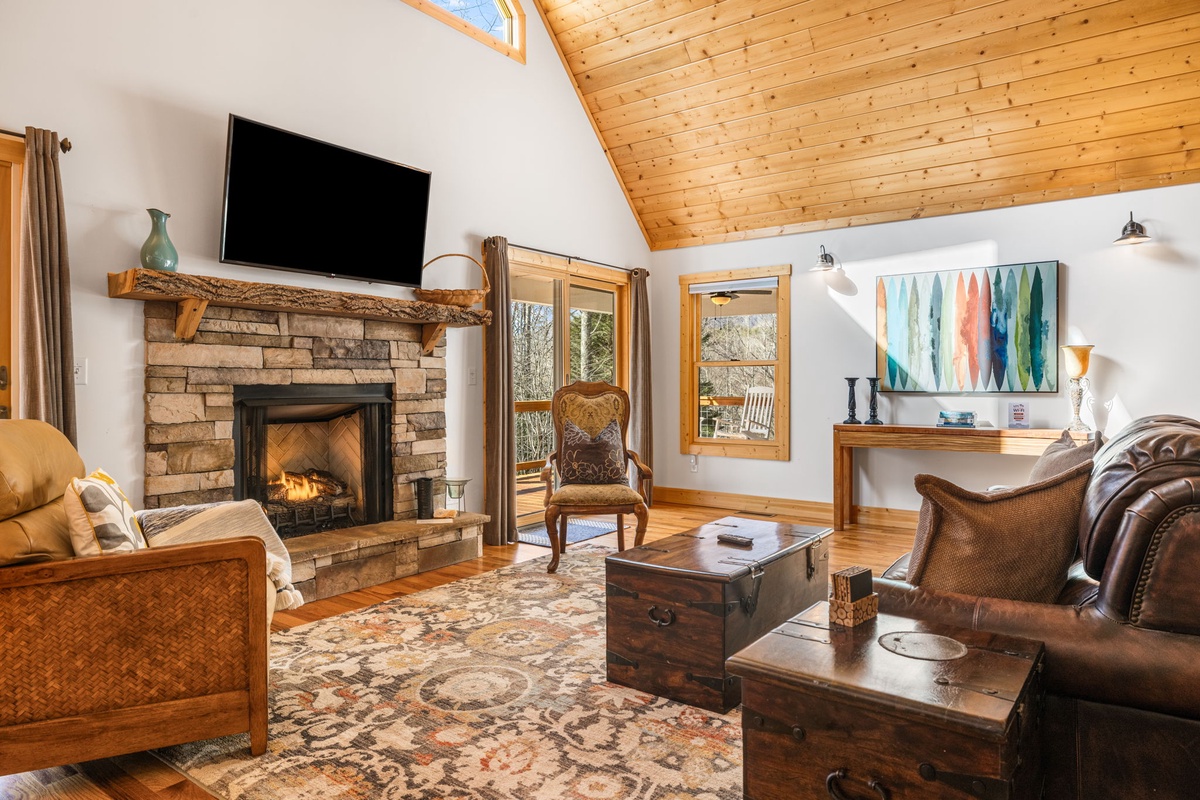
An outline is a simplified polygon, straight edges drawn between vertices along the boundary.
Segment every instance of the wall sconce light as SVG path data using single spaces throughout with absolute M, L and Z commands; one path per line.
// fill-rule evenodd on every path
M 834 256 L 826 251 L 822 244 L 816 264 L 809 270 L 813 272 L 825 272 L 834 270 L 836 268 Z
M 1131 211 L 1129 222 L 1125 224 L 1121 236 L 1114 241 L 1113 244 L 1122 245 L 1143 243 L 1152 239 L 1146 232 L 1145 227 L 1133 220 L 1133 214 Z

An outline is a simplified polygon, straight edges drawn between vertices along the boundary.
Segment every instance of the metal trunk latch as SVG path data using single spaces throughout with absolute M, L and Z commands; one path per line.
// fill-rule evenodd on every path
M 751 569 L 750 575 L 752 582 L 751 592 L 749 596 L 740 599 L 743 610 L 748 616 L 753 616 L 757 607 L 758 598 L 764 571 L 761 566 L 755 564 Z

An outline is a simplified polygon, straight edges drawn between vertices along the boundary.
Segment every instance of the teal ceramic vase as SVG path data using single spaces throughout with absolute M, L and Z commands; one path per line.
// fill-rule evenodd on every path
M 175 271 L 178 263 L 178 254 L 167 233 L 166 222 L 170 215 L 158 209 L 147 209 L 152 221 L 151 233 L 143 245 L 140 252 L 140 259 L 142 266 L 148 269 L 163 271 Z

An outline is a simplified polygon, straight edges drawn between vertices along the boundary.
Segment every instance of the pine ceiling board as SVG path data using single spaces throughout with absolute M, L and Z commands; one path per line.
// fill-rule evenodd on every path
M 1200 167 L 1200 150 L 1193 149 L 1186 151 L 1132 158 L 1115 162 L 1117 178 L 1129 178 Z
M 794 23 L 795 8 L 807 5 L 799 0 L 728 0 L 718 3 L 689 0 L 674 0 L 668 4 L 657 3 L 649 6 L 641 6 L 608 16 L 601 25 L 583 26 L 560 37 L 568 63 L 576 71 L 592 69 L 645 53 L 656 47 L 685 41 L 761 17 L 776 16 L 782 9 L 790 12 L 794 29 L 801 26 Z
M 1195 101 L 1190 98 L 1147 108 L 1134 108 L 1124 112 L 1104 113 L 1104 103 L 1097 103 L 1093 110 L 1099 115 L 1092 118 L 1074 119 L 1074 115 L 1064 115 L 1064 120 L 1055 124 L 1015 131 L 1014 138 L 991 137 L 980 140 L 983 144 L 967 153 L 977 157 L 992 155 L 1010 155 L 1033 151 L 1035 145 L 1043 140 L 1084 144 L 1093 140 L 1127 136 L 1135 132 L 1188 125 L 1196 120 Z M 705 198 L 712 198 L 712 193 L 691 191 L 638 199 L 636 204 L 646 225 L 658 225 L 660 214 L 687 203 L 691 217 L 697 219 L 712 218 L 701 211 Z M 746 201 L 757 193 L 766 198 L 785 197 L 788 182 L 806 187 L 799 194 L 818 190 L 829 175 L 815 168 L 791 181 L 780 180 L 779 185 L 768 185 L 769 175 L 758 178 L 756 188 L 734 180 L 714 180 L 713 184 L 728 188 L 743 187 L 737 194 Z M 841 173 L 828 170 L 840 179 L 832 182 L 840 187 L 843 180 L 862 178 L 863 173 L 897 172 L 896 170 L 858 157 L 862 149 L 847 151 L 846 161 L 840 163 Z M 936 156 L 927 159 L 935 165 L 943 159 L 937 148 L 928 148 Z M 1050 168 L 1067 166 L 1067 162 L 1060 163 L 1053 157 Z M 1200 76 L 1196 80 L 1191 91 L 1200 88 Z M 1176 97 L 1183 97 L 1188 92 L 1177 92 Z
M 619 0 L 600 15 L 597 0 L 546 0 L 553 5 L 562 56 L 631 206 L 653 249 L 1013 205 L 1197 179 L 1200 130 L 1200 0 L 831 0 L 727 0 L 704 5 L 692 0 L 635 3 Z
M 1105 26 L 1112 23 L 1110 7 L 1121 4 L 1111 3 L 1103 8 L 1093 10 L 1090 23 L 1086 12 L 1069 21 L 1067 17 L 1047 21 L 1042 25 L 1031 26 L 1037 30 L 1020 29 L 1023 35 L 1008 47 L 999 48 L 997 40 L 1003 33 L 981 39 L 980 52 L 988 55 L 1003 56 L 1029 49 L 1029 41 L 1040 42 L 1040 34 L 1056 41 L 1071 41 L 1089 37 L 1090 29 L 1110 30 Z M 610 147 L 614 163 L 621 165 L 644 162 L 653 159 L 680 155 L 690 147 L 712 147 L 712 143 L 689 145 L 685 137 L 679 137 L 659 146 L 649 140 Z M 851 125 L 840 124 L 844 118 L 855 118 L 848 106 L 837 113 L 830 113 L 819 123 L 829 129 L 818 142 L 836 140 L 840 129 L 845 138 L 852 138 L 892 127 L 895 121 L 888 114 L 875 125 L 855 123 Z M 921 72 L 941 72 L 960 59 L 969 58 L 970 53 L 961 49 L 970 43 L 949 44 L 950 52 L 927 51 L 915 65 L 921 67 Z M 1179 9 L 1179 0 L 1150 0 L 1138 18 L 1149 21 Z M 1032 51 L 1045 62 L 1041 71 L 1055 71 L 1048 57 L 1053 52 L 1044 48 Z M 881 70 L 891 70 L 907 63 L 907 58 L 878 63 Z M 1002 69 L 990 61 L 986 73 L 989 78 Z M 797 131 L 799 137 L 806 140 L 814 135 L 811 131 Z M 818 82 L 814 88 L 815 95 L 828 91 Z M 1117 14 L 1122 21 L 1127 20 L 1127 15 Z M 842 75 L 840 70 L 830 74 L 834 77 Z M 731 144 L 726 139 L 717 146 Z M 919 112 L 915 115 L 927 120 Z
M 975 63 L 974 52 L 960 48 L 948 49 L 957 59 L 945 59 L 945 51 L 935 54 L 928 64 L 921 53 L 910 52 L 918 41 L 923 48 L 961 40 L 965 31 L 984 27 L 989 20 L 972 18 L 968 12 L 957 15 L 953 25 L 930 24 L 929 29 L 921 27 L 901 31 L 897 40 L 884 39 L 879 42 L 880 52 L 855 59 L 851 53 L 841 51 L 795 59 L 764 74 L 751 70 L 732 80 L 706 84 L 680 96 L 670 93 L 643 101 L 630 103 L 621 109 L 593 114 L 597 124 L 605 133 L 610 147 L 639 141 L 638 136 L 666 135 L 695 126 L 693 119 L 707 119 L 714 123 L 749 115 L 747 105 L 756 102 L 750 97 L 759 93 L 771 107 L 782 108 L 818 99 L 833 98 L 874 86 L 886 86 L 915 74 L 920 78 L 934 73 L 943 84 L 950 78 L 945 73 L 958 62 L 959 74 L 969 81 L 984 82 L 984 67 Z M 1020 0 L 1020 6 L 1013 11 L 1024 13 L 1046 5 L 1045 0 Z M 1038 39 L 1022 36 L 1014 54 L 1039 46 Z M 706 95 L 707 88 L 724 89 L 730 85 L 729 98 L 715 92 Z M 879 64 L 878 68 L 847 69 L 857 63 L 862 65 Z M 880 59 L 888 53 L 907 53 L 907 56 Z M 642 125 L 660 117 L 663 125 Z M 737 88 L 746 87 L 750 94 L 739 94 Z M 830 69 L 831 58 L 837 67 Z M 1011 70 L 1021 62 L 1013 61 Z M 959 85 L 951 81 L 951 90 Z
M 904 0 L 856 18 L 849 17 L 812 27 L 810 31 L 819 49 L 833 49 L 852 43 L 870 43 L 881 37 L 898 32 L 910 27 L 923 26 L 932 21 L 958 26 L 960 16 L 972 11 L 992 7 L 987 16 L 991 19 L 990 29 L 1012 28 L 1018 20 L 1005 21 L 1005 9 L 1012 7 L 1013 13 L 1022 14 L 1015 9 L 1022 4 L 1009 0 Z M 1057 9 L 1059 13 L 1068 13 L 1083 5 L 1095 5 L 1077 0 L 1042 0 L 1042 6 Z M 976 34 L 987 33 L 988 29 L 980 29 Z
M 568 63 L 575 72 L 592 72 L 668 44 L 685 43 L 693 59 L 705 58 L 767 41 L 797 30 L 805 29 L 805 3 L 798 4 L 796 0 L 727 0 L 676 19 L 670 19 L 641 30 L 634 30 L 617 38 L 595 44 L 567 56 Z
M 727 28 L 718 28 L 682 42 L 689 56 L 689 63 L 704 62 L 726 53 L 739 51 L 805 30 L 812 19 L 839 17 L 850 12 L 837 7 L 827 8 L 828 0 L 821 0 L 814 11 L 808 11 L 808 4 L 797 7 L 790 6 L 774 13 L 768 13 L 747 22 Z M 654 51 L 631 55 L 627 59 L 585 68 L 575 63 L 571 70 L 585 96 L 607 89 L 643 80 L 650 74 L 640 69 L 629 69 L 640 64 L 639 60 Z M 850 7 L 856 11 L 855 18 L 865 18 L 869 12 L 884 3 L 891 5 L 903 4 L 911 0 L 852 0 Z M 660 41 L 648 35 L 644 41 L 649 45 L 660 45 Z M 1004 0 L 975 0 L 979 2 L 1001 2 Z
M 1011 175 L 1023 175 L 1042 171 L 1088 165 L 1105 165 L 1135 154 L 1161 154 L 1196 145 L 1197 126 L 1186 126 L 1183 130 L 1178 129 L 1137 134 L 1075 145 L 1065 145 L 1031 153 L 1018 154 L 876 176 L 868 176 L 851 181 L 857 197 L 873 197 L 921 189 L 954 187 L 978 180 L 996 180 Z
M 581 51 L 658 25 L 663 25 L 693 12 L 714 7 L 712 0 L 673 0 L 668 4 L 651 0 L 613 9 L 606 15 L 571 28 L 560 30 L 558 37 L 564 56 L 568 57 Z M 644 48 L 649 49 L 653 44 L 645 44 Z
M 557 2 L 557 0 L 534 0 L 541 6 L 547 25 L 553 33 L 558 34 L 606 17 L 623 9 L 636 5 L 652 3 L 656 0 L 570 0 L 570 2 Z
M 751 174 L 766 174 L 811 186 L 840 182 L 858 174 L 886 174 L 989 157 L 1041 151 L 1047 141 L 1067 141 L 1075 145 L 1139 133 L 1150 129 L 1189 125 L 1200 120 L 1194 100 L 1071 120 L 1037 129 L 1024 129 L 978 138 L 966 142 L 932 143 L 917 140 L 920 128 L 907 130 L 917 147 L 898 149 L 893 138 L 859 143 L 849 149 L 838 143 L 784 152 L 771 157 L 724 164 L 712 169 L 670 174 L 628 183 L 630 194 L 635 199 L 661 193 L 683 190 L 695 185 L 729 185 Z
M 882 87 L 877 91 L 861 92 L 788 107 L 775 107 L 776 98 L 755 98 L 742 104 L 747 113 L 738 114 L 736 108 L 700 128 L 705 118 L 697 112 L 677 115 L 682 121 L 679 130 L 659 131 L 659 137 L 648 136 L 649 123 L 604 131 L 610 145 L 637 144 L 654 138 L 670 137 L 670 149 L 684 152 L 708 145 L 730 143 L 752 138 L 773 130 L 794 130 L 826 119 L 867 115 L 872 121 L 860 134 L 892 126 L 934 122 L 969 115 L 977 118 L 990 112 L 1052 99 L 1064 99 L 1103 87 L 1124 86 L 1146 80 L 1193 71 L 1200 43 L 1166 50 L 1095 63 L 1062 72 L 1053 72 L 999 86 L 965 89 L 975 84 L 971 69 L 956 73 L 943 73 Z M 621 167 L 623 175 L 631 175 L 629 167 Z M 754 114 L 749 109 L 770 109 Z
M 934 200 L 926 204 L 903 204 L 899 207 L 877 210 L 880 206 L 865 200 L 825 207 L 817 206 L 809 209 L 811 218 L 797 222 L 786 212 L 735 222 L 733 226 L 710 226 L 705 230 L 698 230 L 699 226 L 681 227 L 667 231 L 656 231 L 655 250 L 815 231 L 1013 206 L 1033 202 L 1063 199 L 1163 185 L 1159 177 L 1131 180 L 1114 180 L 1111 164 L 1087 171 L 1075 170 L 1067 173 L 1079 181 L 1096 176 L 1096 181 L 1070 184 L 1057 178 L 1064 173 L 1047 173 L 1042 176 L 1018 176 L 983 188 L 975 199 L 944 201 L 945 194 L 939 192 Z M 1039 187 L 1030 191 L 1014 192 L 1027 183 Z M 1200 173 L 1198 169 L 1190 177 L 1194 180 Z
M 1169 103 L 1181 100 L 1195 101 L 1200 95 L 1200 72 L 1192 72 L 1127 85 L 1117 86 L 1052 101 L 1027 104 L 989 112 L 974 121 L 973 125 L 976 136 L 984 136 L 1009 130 L 1037 127 L 1072 118 L 1104 113 L 1109 109 L 1119 110 L 1157 105 L 1160 101 Z
M 681 68 L 644 77 L 628 83 L 589 92 L 586 96 L 591 109 L 598 111 L 649 97 L 653 97 L 784 61 L 796 55 L 795 48 L 802 46 L 801 53 L 811 51 L 812 44 L 807 28 L 792 28 L 777 38 L 749 45 L 738 46 L 732 49 L 722 46 L 719 53 L 710 52 L 707 40 L 697 39 L 687 42 L 688 51 L 693 57 L 693 62 Z M 840 17 L 844 13 L 859 13 L 896 0 L 849 0 L 837 7 L 832 6 L 825 0 L 810 0 L 806 21 Z

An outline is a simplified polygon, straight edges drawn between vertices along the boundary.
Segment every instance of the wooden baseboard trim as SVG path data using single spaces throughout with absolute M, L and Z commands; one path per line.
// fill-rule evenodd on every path
M 732 493 L 654 486 L 653 499 L 660 502 L 769 514 L 783 514 L 800 518 L 809 524 L 832 525 L 832 503 L 767 497 Z M 920 512 L 909 510 L 856 506 L 858 525 L 871 527 L 915 530 Z

